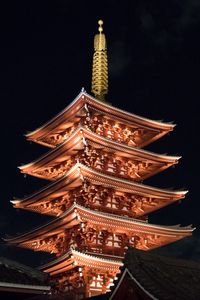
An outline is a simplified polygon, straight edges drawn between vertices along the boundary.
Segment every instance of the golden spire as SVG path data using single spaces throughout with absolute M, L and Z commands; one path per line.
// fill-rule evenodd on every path
M 107 54 L 107 50 L 105 34 L 103 32 L 103 26 L 102 28 L 103 22 L 104 21 L 100 20 L 98 22 L 99 26 L 98 31 L 99 29 L 99 33 L 95 35 L 94 40 L 94 49 L 95 51 L 93 57 L 92 81 L 92 93 L 94 93 L 95 97 L 100 100 L 104 100 L 105 96 L 108 92 L 108 69 Z

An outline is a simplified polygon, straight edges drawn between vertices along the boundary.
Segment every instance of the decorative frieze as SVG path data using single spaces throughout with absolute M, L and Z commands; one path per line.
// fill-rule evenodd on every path
M 85 145 L 85 149 L 77 151 L 77 154 L 61 162 L 57 163 L 52 161 L 51 165 L 44 166 L 37 168 L 29 174 L 51 180 L 54 180 L 59 178 L 66 174 L 72 167 L 74 165 L 79 162 L 89 167 L 102 172 L 115 176 L 129 179 L 137 181 L 142 181 L 144 177 L 151 174 L 156 168 L 161 168 L 162 164 L 144 160 L 138 157 L 137 159 L 133 158 L 128 158 L 124 156 L 117 155 L 113 153 L 106 150 L 98 149 L 94 147 L 89 145 Z
M 103 115 L 99 115 L 92 113 L 90 114 L 88 113 L 85 118 L 82 119 L 82 124 L 87 128 L 95 133 L 104 137 L 120 143 L 124 143 L 130 146 L 139 147 L 143 139 L 143 136 L 147 133 L 144 128 L 135 127 L 131 127 L 127 125 L 117 122 L 113 119 L 113 120 L 106 118 L 107 117 Z M 150 134 L 149 130 L 148 134 Z
M 80 205 L 88 208 L 124 216 L 132 217 L 137 218 L 143 218 L 149 210 L 153 210 L 162 205 L 164 200 L 160 198 L 153 198 L 147 195 L 147 196 L 131 193 L 123 192 L 110 188 L 99 185 L 95 185 L 88 182 L 84 181 L 82 185 L 72 190 L 68 191 L 62 196 L 55 198 L 51 199 L 36 205 L 32 205 L 29 209 L 37 211 L 43 213 L 43 212 L 47 213 L 51 215 L 59 215 L 65 212 L 75 202 Z

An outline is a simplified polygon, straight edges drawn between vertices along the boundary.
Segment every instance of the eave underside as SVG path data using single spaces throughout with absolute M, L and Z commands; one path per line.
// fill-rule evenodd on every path
M 103 206 L 109 208 L 109 203 L 107 206 L 105 202 L 110 197 L 119 197 L 117 201 L 121 201 L 124 199 L 132 199 L 134 205 L 138 204 L 140 208 L 136 215 L 140 216 L 150 212 L 185 197 L 186 191 L 175 191 L 160 189 L 133 182 L 128 180 L 124 180 L 106 175 L 98 171 L 95 171 L 81 164 L 78 164 L 73 168 L 62 178 L 56 182 L 46 186 L 46 187 L 36 193 L 29 196 L 23 199 L 13 200 L 12 202 L 16 208 L 22 208 L 46 214 L 55 215 L 59 214 L 63 211 L 59 206 L 64 205 L 67 210 L 73 201 L 77 199 L 76 192 L 79 189 L 83 196 L 89 199 L 91 195 L 98 197 L 99 201 L 96 201 L 97 206 L 96 208 L 100 210 L 103 208 L 100 201 L 105 201 Z M 92 198 L 91 200 L 94 205 L 94 201 Z M 79 198 L 81 196 L 79 192 Z
M 62 272 L 67 271 L 64 269 L 70 265 L 72 269 L 75 266 L 80 266 L 95 267 L 100 268 L 106 270 L 119 270 L 119 267 L 123 266 L 122 259 L 122 257 L 114 256 L 110 256 L 94 254 L 88 254 L 82 253 L 79 251 L 71 249 L 70 251 L 60 257 L 53 260 L 51 262 L 40 267 L 40 270 L 47 272 L 52 276 Z
M 120 272 L 120 268 L 123 264 L 122 263 L 121 258 L 112 256 L 112 257 L 101 256 L 95 255 L 90 255 L 76 251 L 72 250 L 67 253 L 59 258 L 41 267 L 42 271 L 49 273 L 54 284 L 57 288 L 61 290 L 65 290 L 65 293 L 73 293 L 73 298 L 77 294 L 80 298 L 80 294 L 84 295 L 85 297 L 89 297 L 93 295 L 105 293 L 109 291 L 117 274 Z
M 118 142 L 108 140 L 84 128 L 78 128 L 65 142 L 33 162 L 19 167 L 22 173 L 23 173 L 49 180 L 56 180 L 62 176 L 75 164 L 77 160 L 90 166 L 95 169 L 99 169 L 104 172 L 109 174 L 132 179 L 138 181 L 143 180 L 177 163 L 180 157 L 174 156 L 169 156 L 157 154 L 132 147 L 124 145 Z M 101 157 L 105 157 L 102 161 Z
M 83 115 L 82 109 L 85 109 L 85 114 L 88 114 L 90 110 L 94 110 L 98 113 L 102 114 L 123 124 L 126 124 L 135 128 L 139 127 L 150 132 L 155 132 L 152 137 L 146 138 L 140 146 L 141 147 L 159 138 L 173 129 L 174 125 L 151 120 L 134 115 L 118 109 L 105 103 L 99 101 L 89 95 L 85 93 L 80 93 L 72 103 L 65 109 L 59 114 L 48 122 L 36 130 L 26 135 L 28 140 L 40 143 L 50 147 L 54 146 L 50 141 L 51 139 L 47 142 L 44 141 L 48 136 L 52 136 L 56 133 L 63 135 L 67 128 L 69 132 L 69 126 L 73 127 Z M 57 144 L 64 140 L 61 138 L 59 142 L 59 135 L 57 138 Z M 53 144 L 56 142 L 53 140 Z
M 74 204 L 69 210 L 59 217 L 43 226 L 22 235 L 18 237 L 7 240 L 10 244 L 14 244 L 22 247 L 29 248 L 41 251 L 55 252 L 54 247 L 60 242 L 60 238 L 64 236 L 63 244 L 66 241 L 67 231 L 75 226 L 80 231 L 77 226 L 79 223 L 82 228 L 91 228 L 91 233 L 95 239 L 93 243 L 99 244 L 98 239 L 102 239 L 101 235 L 102 230 L 107 231 L 107 235 L 112 236 L 115 240 L 115 235 L 121 235 L 126 234 L 130 242 L 139 249 L 149 250 L 169 243 L 191 235 L 193 230 L 191 227 L 169 226 L 165 226 L 155 225 L 125 217 L 90 210 L 80 206 L 81 205 Z M 140 237 L 140 236 L 144 239 L 135 245 L 135 236 Z M 83 230 L 83 239 L 86 232 L 87 234 L 87 229 L 85 229 L 86 231 Z M 71 245 L 72 246 L 78 243 L 75 240 Z M 120 242 L 120 237 L 118 242 L 116 239 L 116 244 Z M 66 245 L 70 245 L 69 241 Z

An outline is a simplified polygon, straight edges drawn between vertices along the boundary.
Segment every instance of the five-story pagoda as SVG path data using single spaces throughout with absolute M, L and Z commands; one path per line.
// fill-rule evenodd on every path
M 103 100 L 108 90 L 108 77 L 106 41 L 102 26 L 103 22 L 99 20 L 99 33 L 95 35 L 92 80 L 92 88 L 95 98 L 91 96 L 82 90 L 72 103 L 52 119 L 36 130 L 26 135 L 28 140 L 41 144 L 50 148 L 49 152 L 33 162 L 20 167 L 20 172 L 41 178 L 47 179 L 51 182 L 42 189 L 27 197 L 11 201 L 15 207 L 29 210 L 39 213 L 54 216 L 53 220 L 38 228 L 16 237 L 7 240 L 11 244 L 39 251 L 45 251 L 56 255 L 52 261 L 41 268 L 44 272 L 48 272 L 59 290 L 67 292 L 74 299 L 81 299 L 85 296 L 90 296 L 108 291 L 121 265 L 127 247 L 134 247 L 144 250 L 150 250 L 178 240 L 191 235 L 193 230 L 190 226 L 186 227 L 174 226 L 164 226 L 149 224 L 147 217 L 150 212 L 154 211 L 185 197 L 186 191 L 175 191 L 157 188 L 142 184 L 143 180 L 177 163 L 180 157 L 161 155 L 146 151 L 142 148 L 173 130 L 174 124 L 155 121 L 132 114 L 114 107 Z

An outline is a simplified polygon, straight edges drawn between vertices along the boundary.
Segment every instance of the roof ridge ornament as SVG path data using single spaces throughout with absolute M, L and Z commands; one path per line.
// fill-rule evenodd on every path
M 103 32 L 103 22 L 104 21 L 100 20 L 98 21 L 99 27 L 98 29 L 99 33 L 95 35 L 94 40 L 94 53 L 93 58 L 92 79 L 92 92 L 98 100 L 105 101 L 105 96 L 108 92 L 108 71 L 107 52 L 107 48 L 105 35 Z

